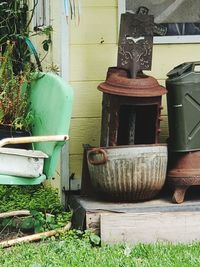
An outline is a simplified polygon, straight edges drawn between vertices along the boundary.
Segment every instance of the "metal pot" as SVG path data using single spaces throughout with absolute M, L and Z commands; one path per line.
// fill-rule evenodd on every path
M 167 164 L 167 145 L 145 145 L 123 146 L 100 148 L 94 148 L 87 151 L 87 158 L 91 181 L 94 189 L 101 197 L 115 201 L 135 201 L 151 199 L 159 193 L 165 183 Z

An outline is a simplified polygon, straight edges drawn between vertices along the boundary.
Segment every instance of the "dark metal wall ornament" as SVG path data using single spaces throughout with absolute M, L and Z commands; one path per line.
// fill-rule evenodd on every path
M 118 60 L 117 65 L 119 68 L 123 68 L 129 71 L 132 78 L 136 78 L 138 72 L 145 70 L 151 70 L 152 55 L 153 37 L 153 30 L 154 24 L 153 20 L 154 20 L 152 15 L 134 14 L 126 13 L 121 15 L 120 35 L 119 39 L 118 54 Z

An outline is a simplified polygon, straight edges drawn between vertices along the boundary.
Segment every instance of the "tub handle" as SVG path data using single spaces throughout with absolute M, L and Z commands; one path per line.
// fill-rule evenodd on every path
M 94 148 L 90 150 L 89 149 L 87 157 L 90 164 L 97 165 L 105 164 L 108 159 L 108 157 L 106 151 L 100 148 Z M 102 154 L 103 158 L 100 160 L 95 160 L 91 159 L 91 155 L 93 155 L 94 154 Z

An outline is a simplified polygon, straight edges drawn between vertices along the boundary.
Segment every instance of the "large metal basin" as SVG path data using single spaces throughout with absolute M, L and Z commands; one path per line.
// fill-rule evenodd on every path
M 87 157 L 88 165 L 92 184 L 97 194 L 103 199 L 107 199 L 115 201 L 135 201 L 151 199 L 159 193 L 165 183 L 167 164 L 167 145 L 136 145 L 132 146 L 122 146 L 103 148 L 95 148 L 88 150 Z

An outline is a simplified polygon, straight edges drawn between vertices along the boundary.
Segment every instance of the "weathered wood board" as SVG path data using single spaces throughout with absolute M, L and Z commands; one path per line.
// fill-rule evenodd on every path
M 179 243 L 187 243 L 200 240 L 200 211 L 187 211 L 183 212 L 150 212 L 142 213 L 122 214 L 101 214 L 101 219 L 100 223 L 101 227 L 101 239 L 102 243 L 109 243 L 109 244 L 126 242 L 131 244 L 140 243 L 154 243 L 158 241 L 166 242 Z

